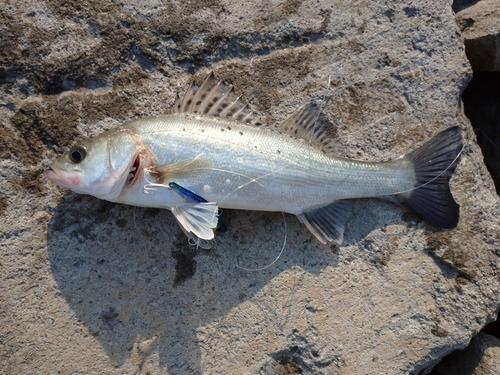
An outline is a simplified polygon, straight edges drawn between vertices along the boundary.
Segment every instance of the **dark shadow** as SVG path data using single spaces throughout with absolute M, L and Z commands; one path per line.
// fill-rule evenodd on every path
M 199 327 L 225 316 L 229 310 L 250 299 L 275 276 L 294 266 L 300 272 L 318 274 L 324 266 L 337 266 L 337 254 L 331 249 L 318 243 L 294 217 L 286 215 L 288 237 L 282 257 L 271 267 L 252 272 L 239 269 L 234 264 L 249 268 L 263 268 L 274 260 L 283 246 L 283 214 L 239 211 L 228 211 L 223 213 L 229 231 L 217 237 L 217 246 L 209 251 L 187 246 L 186 238 L 168 210 L 146 209 L 114 204 L 90 197 L 70 193 L 62 198 L 48 226 L 48 251 L 51 268 L 61 294 L 65 298 L 77 318 L 99 342 L 113 364 L 119 368 L 132 356 L 147 359 L 152 353 L 158 353 L 160 366 L 168 368 L 169 374 L 201 373 L 200 354 L 196 332 Z
M 110 203 L 90 197 L 70 193 L 62 198 L 48 226 L 48 251 L 51 268 L 61 294 L 65 299 L 77 318 L 99 342 L 113 364 L 118 367 L 124 365 L 132 356 L 146 361 L 152 354 L 158 353 L 160 367 L 168 369 L 169 374 L 201 373 L 201 356 L 197 332 L 200 327 L 221 319 L 233 308 L 252 298 L 272 279 L 287 270 L 300 274 L 308 273 L 317 274 L 325 267 L 336 267 L 338 263 L 337 246 L 323 246 L 292 215 L 285 215 L 287 235 L 286 246 L 280 259 L 270 267 L 266 268 L 279 255 L 284 239 L 283 214 L 228 210 L 222 213 L 229 232 L 217 236 L 217 245 L 209 251 L 190 247 L 169 210 L 146 209 Z M 353 245 L 374 228 L 380 217 L 355 217 L 361 212 L 368 213 L 385 212 L 390 207 L 387 225 L 399 221 L 398 207 L 372 199 L 355 202 L 353 213 L 347 224 L 346 242 Z M 261 270 L 251 272 L 237 268 L 236 264 L 242 267 Z M 377 258 L 377 249 L 368 249 Z
M 481 331 L 482 332 L 496 337 L 500 340 L 500 313 L 498 314 L 497 315 L 496 320 L 486 325 Z
M 480 1 L 478 0 L 454 0 L 452 6 L 452 10 L 456 13 L 457 13 L 465 9 L 478 3 Z
M 472 126 L 475 130 L 478 142 L 483 154 L 485 163 L 495 183 L 497 194 L 500 194 L 500 88 L 500 72 L 474 72 L 473 77 L 463 93 L 462 98 L 464 105 L 464 112 L 471 122 Z

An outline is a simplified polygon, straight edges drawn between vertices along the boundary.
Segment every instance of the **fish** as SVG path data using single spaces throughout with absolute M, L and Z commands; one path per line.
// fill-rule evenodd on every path
M 220 208 L 281 212 L 294 214 L 322 244 L 342 244 L 345 224 L 351 212 L 351 199 L 382 198 L 410 209 L 432 225 L 446 229 L 456 228 L 459 221 L 459 207 L 450 190 L 449 181 L 457 166 L 463 145 L 459 126 L 454 126 L 443 130 L 417 148 L 396 159 L 370 162 L 344 158 L 336 154 L 336 143 L 319 121 L 322 111 L 315 103 L 308 103 L 278 126 L 267 126 L 258 119 L 234 92 L 234 88 L 218 81 L 211 72 L 199 87 L 192 83 L 185 94 L 177 97 L 171 114 L 134 119 L 75 145 L 65 154 L 54 161 L 44 173 L 46 179 L 80 194 L 88 194 L 104 200 L 136 206 L 163 208 L 171 211 L 192 244 L 209 249 L 215 232 L 224 226 L 220 214 Z

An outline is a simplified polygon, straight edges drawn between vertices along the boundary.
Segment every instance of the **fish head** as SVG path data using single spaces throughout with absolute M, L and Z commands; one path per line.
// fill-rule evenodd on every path
M 77 193 L 92 195 L 99 198 L 112 201 L 118 197 L 125 186 L 135 174 L 134 172 L 139 168 L 136 161 L 140 161 L 141 145 L 134 135 L 124 129 L 120 128 L 103 133 L 99 136 L 80 143 L 74 146 L 64 155 L 54 161 L 51 165 L 51 169 L 44 172 L 44 177 L 60 186 L 68 188 Z

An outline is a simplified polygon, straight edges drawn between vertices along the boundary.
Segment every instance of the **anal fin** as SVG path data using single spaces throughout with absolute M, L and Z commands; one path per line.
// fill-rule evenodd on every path
M 330 242 L 333 242 L 339 245 L 343 242 L 344 227 L 345 223 L 351 211 L 351 206 L 349 202 L 341 200 L 334 202 L 327 206 L 311 210 L 298 215 L 297 216 L 301 223 L 304 223 L 314 236 L 323 244 Z

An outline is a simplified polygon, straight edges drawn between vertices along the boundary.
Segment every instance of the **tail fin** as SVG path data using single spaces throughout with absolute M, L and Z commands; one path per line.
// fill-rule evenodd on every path
M 414 189 L 410 192 L 398 195 L 404 205 L 415 211 L 433 225 L 447 229 L 451 229 L 457 226 L 459 219 L 459 206 L 454 200 L 449 187 L 449 181 L 457 165 L 462 147 L 462 142 L 459 127 L 451 127 L 439 133 L 420 147 L 408 153 L 404 158 L 413 164 L 417 181 Z

